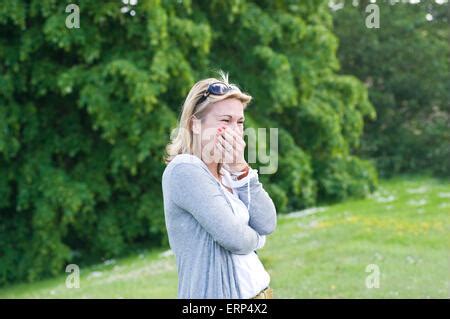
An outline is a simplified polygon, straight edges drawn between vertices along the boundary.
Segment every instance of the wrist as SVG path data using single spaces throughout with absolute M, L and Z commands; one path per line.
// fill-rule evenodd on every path
M 256 176 L 257 178 L 257 170 L 256 170 L 252 168 L 248 165 L 248 171 L 246 172 L 230 173 L 231 179 L 231 184 L 233 188 L 239 188 L 246 185 L 251 182 L 249 181 Z
M 248 175 L 250 171 L 250 167 L 251 166 L 247 165 L 242 169 L 231 173 L 233 180 L 238 181 L 243 179 L 248 176 Z
M 241 175 L 239 174 L 243 173 L 249 169 L 249 165 L 246 163 L 240 163 L 242 164 L 238 164 L 231 166 L 230 164 L 231 172 L 234 175 Z

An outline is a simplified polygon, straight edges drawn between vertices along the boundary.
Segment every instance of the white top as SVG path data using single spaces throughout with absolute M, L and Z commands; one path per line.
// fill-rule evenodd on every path
M 255 296 L 269 285 L 270 280 L 270 276 L 264 268 L 257 254 L 254 251 L 246 255 L 238 254 L 232 254 L 232 258 L 237 271 L 237 276 L 243 299 L 248 299 Z M 222 185 L 226 195 L 229 199 L 233 209 L 234 213 L 242 219 L 242 222 L 248 224 L 250 218 L 248 209 L 245 205 L 239 198 L 234 188 L 242 186 L 249 182 L 249 179 L 258 171 L 251 169 L 248 176 L 236 182 L 232 180 L 229 172 L 222 168 L 223 177 L 221 182 L 233 190 L 233 194 Z M 261 240 L 256 249 L 264 247 L 266 236 L 263 235 Z

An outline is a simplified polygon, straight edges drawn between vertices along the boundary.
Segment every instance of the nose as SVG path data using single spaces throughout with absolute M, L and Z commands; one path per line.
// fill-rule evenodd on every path
M 230 125 L 232 129 L 236 131 L 238 130 L 239 126 L 237 121 L 231 121 L 229 125 L 229 127 Z

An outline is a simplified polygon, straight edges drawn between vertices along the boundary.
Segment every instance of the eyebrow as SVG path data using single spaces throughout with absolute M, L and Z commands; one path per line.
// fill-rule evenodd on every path
M 223 115 L 218 115 L 218 117 L 224 117 L 222 116 L 230 117 L 230 118 L 233 116 L 226 114 L 221 114 Z M 243 116 L 238 119 L 240 120 L 245 120 L 245 117 Z

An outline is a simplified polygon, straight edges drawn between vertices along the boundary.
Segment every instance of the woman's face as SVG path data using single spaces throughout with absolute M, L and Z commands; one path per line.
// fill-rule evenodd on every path
M 207 154 L 211 155 L 214 148 L 215 137 L 218 129 L 224 126 L 228 129 L 232 129 L 243 138 L 244 126 L 244 105 L 239 99 L 233 98 L 228 99 L 222 100 L 211 105 L 209 110 L 199 128 L 198 126 L 199 120 L 194 126 L 194 134 L 200 132 L 201 136 L 201 140 L 202 154 L 208 153 Z

